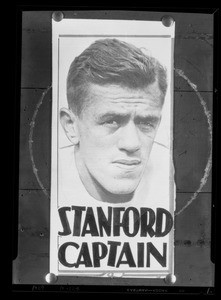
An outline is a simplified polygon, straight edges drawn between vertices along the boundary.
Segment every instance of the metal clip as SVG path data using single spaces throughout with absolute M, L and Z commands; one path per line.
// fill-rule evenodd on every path
M 165 27 L 169 27 L 173 25 L 174 21 L 174 20 L 171 16 L 167 15 L 163 16 L 161 19 L 162 23 Z
M 64 18 L 64 16 L 63 12 L 59 11 L 56 11 L 52 13 L 52 17 L 54 21 L 59 22 Z

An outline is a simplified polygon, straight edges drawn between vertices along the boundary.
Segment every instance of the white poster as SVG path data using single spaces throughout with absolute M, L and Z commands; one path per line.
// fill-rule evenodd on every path
M 52 133 L 50 245 L 50 272 L 58 276 L 79 276 L 165 278 L 168 274 L 174 275 L 174 226 L 175 192 L 173 160 L 173 55 L 175 24 L 169 27 L 164 26 L 161 21 L 136 21 L 64 19 L 59 22 L 52 21 L 52 42 L 53 54 L 52 72 L 53 78 Z

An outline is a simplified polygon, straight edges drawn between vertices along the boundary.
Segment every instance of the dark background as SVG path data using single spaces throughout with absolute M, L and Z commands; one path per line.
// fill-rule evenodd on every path
M 51 109 L 52 103 L 51 88 L 43 98 L 43 94 L 52 82 L 52 40 L 51 17 L 53 10 L 38 11 L 20 10 L 17 15 L 17 22 L 22 24 L 17 29 L 17 51 L 21 56 L 21 68 L 18 60 L 16 79 L 20 82 L 17 93 L 19 103 L 17 107 L 20 111 L 19 118 L 19 164 L 18 168 L 19 176 L 18 184 L 19 194 L 15 190 L 14 217 L 15 228 L 13 239 L 14 252 L 13 271 L 13 284 L 46 284 L 45 277 L 49 270 L 49 227 L 50 199 L 46 194 L 50 194 Z M 214 283 L 214 252 L 211 228 L 215 203 L 212 196 L 212 185 L 211 172 L 206 184 L 193 202 L 179 214 L 179 212 L 198 189 L 208 160 L 210 149 L 208 123 L 198 96 L 186 80 L 174 72 L 174 159 L 176 188 L 175 245 L 175 273 L 177 280 L 174 286 L 184 286 L 212 287 Z M 214 83 L 214 17 L 214 12 L 191 12 L 157 11 L 93 10 L 63 10 L 65 18 L 159 20 L 165 15 L 170 15 L 176 21 L 174 64 L 175 69 L 181 69 L 191 82 L 197 85 L 198 91 L 206 103 L 207 107 L 211 113 L 217 101 Z M 59 277 L 56 284 L 85 285 L 144 286 L 167 286 L 163 279 L 114 279 L 70 277 Z M 34 174 L 30 156 L 29 141 L 33 116 L 42 98 L 42 103 L 38 108 L 33 131 L 32 143 L 33 155 L 37 173 L 45 189 L 44 193 Z M 15 211 L 18 205 L 18 213 Z

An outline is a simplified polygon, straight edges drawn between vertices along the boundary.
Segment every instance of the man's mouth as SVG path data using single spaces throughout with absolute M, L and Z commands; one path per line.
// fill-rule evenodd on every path
M 120 168 L 127 169 L 133 169 L 140 165 L 141 164 L 141 160 L 137 159 L 118 159 L 120 160 L 115 160 L 113 163 Z
M 125 159 L 121 159 L 119 160 L 115 160 L 114 163 L 116 163 L 126 165 L 138 165 L 142 162 L 140 160 L 136 159 L 131 159 L 133 160 L 129 159 L 131 160 Z

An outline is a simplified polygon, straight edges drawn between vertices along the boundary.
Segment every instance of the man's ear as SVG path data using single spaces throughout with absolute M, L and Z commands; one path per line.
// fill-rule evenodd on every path
M 77 123 L 77 118 L 74 113 L 70 110 L 65 108 L 62 108 L 60 111 L 60 121 L 63 128 L 68 139 L 75 145 L 77 145 L 79 142 L 79 133 Z

